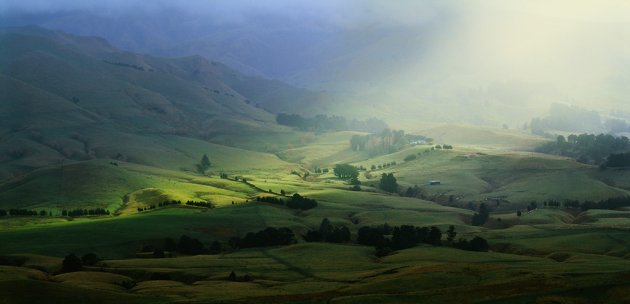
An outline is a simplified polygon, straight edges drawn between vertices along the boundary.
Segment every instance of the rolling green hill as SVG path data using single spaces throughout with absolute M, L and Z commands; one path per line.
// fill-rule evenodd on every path
M 271 151 L 292 141 L 297 142 L 302 135 L 275 124 L 274 115 L 258 107 L 224 81 L 237 73 L 224 66 L 198 57 L 168 59 L 130 53 L 115 49 L 99 38 L 73 36 L 36 28 L 18 28 L 0 30 L 0 95 L 3 101 L 0 107 L 0 134 L 3 143 L 0 149 L 0 179 L 6 180 L 46 166 L 57 166 L 63 161 L 81 161 L 93 159 L 113 159 L 177 170 L 190 170 L 204 152 L 216 158 L 211 160 L 227 171 L 234 161 L 226 161 L 225 157 L 238 157 L 243 150 L 231 150 L 225 146 L 234 146 L 261 152 Z M 253 154 L 242 154 L 241 168 L 250 166 Z M 273 156 L 260 155 L 254 158 L 261 162 Z M 290 100 L 300 97 L 294 92 Z
M 74 36 L 32 28 L 0 30 L 0 198 L 0 209 L 22 208 L 37 211 L 38 215 L 0 217 L 0 302 L 16 303 L 121 303 L 561 303 L 626 303 L 630 298 L 628 290 L 630 246 L 630 210 L 595 210 L 542 206 L 543 200 L 596 200 L 630 195 L 630 181 L 625 169 L 603 170 L 567 158 L 530 152 L 546 139 L 517 131 L 459 125 L 432 126 L 417 133 L 434 138 L 436 144 L 454 145 L 453 149 L 436 148 L 433 144 L 404 145 L 396 152 L 376 156 L 349 148 L 349 139 L 360 132 L 300 132 L 275 124 L 273 114 L 263 109 L 267 104 L 302 112 L 330 105 L 320 95 L 275 82 L 239 74 L 222 65 L 199 57 L 161 58 L 119 51 L 98 38 Z M 385 233 L 391 247 L 377 248 L 358 244 L 361 227 L 413 225 L 441 229 L 441 247 L 425 244 L 393 251 L 395 232 Z M 295 235 L 295 242 L 284 246 L 247 248 L 234 239 L 271 227 L 286 227 Z M 325 220 L 346 230 L 351 241 L 341 244 L 307 241 L 306 235 Z M 183 235 L 195 238 L 207 249 L 217 241 L 223 249 L 196 255 L 185 253 L 182 244 L 165 256 L 166 238 L 177 240 Z M 80 255 L 91 252 L 105 259 L 78 272 L 60 273 L 63 257 L 71 253 Z M 257 200 L 261 195 L 285 199 L 297 193 L 317 202 L 316 207 L 304 210 Z M 347 163 L 360 167 L 360 190 L 333 174 L 333 166 Z M 464 251 L 456 243 L 482 236 L 489 244 L 489 252 Z M 391 194 L 378 186 L 382 173 L 394 173 L 399 188 Z M 481 202 L 491 206 L 487 222 L 474 226 L 471 221 Z M 109 215 L 70 216 L 63 210 L 105 208 Z M 212 164 L 203 173 L 195 167 L 205 153 Z M 419 194 L 406 198 L 405 189 L 418 185 Z M 524 211 L 529 202 L 538 200 L 539 208 Z M 451 226 L 457 233 L 451 241 L 445 235 Z M 440 179 L 439 185 L 428 185 L 430 179 Z M 204 202 L 198 207 L 185 201 Z M 313 101 L 313 108 L 299 106 Z

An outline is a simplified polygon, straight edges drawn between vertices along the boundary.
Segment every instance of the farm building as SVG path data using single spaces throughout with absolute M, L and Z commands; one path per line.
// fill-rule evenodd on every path
M 434 180 L 430 180 L 426 183 L 429 185 L 440 185 L 441 183 L 441 181 L 440 180 L 432 179 Z

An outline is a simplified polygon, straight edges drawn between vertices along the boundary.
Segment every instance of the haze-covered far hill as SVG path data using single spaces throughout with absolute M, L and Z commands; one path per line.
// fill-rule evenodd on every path
M 24 7 L 8 11 L 1 25 L 38 25 L 71 33 L 104 37 L 119 48 L 162 56 L 185 56 L 198 55 L 227 65 L 246 75 L 261 76 L 317 91 L 306 104 L 329 114 L 341 111 L 362 116 L 453 123 L 468 123 L 495 126 L 507 125 L 515 127 L 545 114 L 553 102 L 566 103 L 606 113 L 615 110 L 630 111 L 627 100 L 628 47 L 624 42 L 630 34 L 620 18 L 629 7 L 612 3 L 594 10 L 585 5 L 573 5 L 530 3 L 483 2 L 420 1 L 390 5 L 367 1 L 290 2 L 280 0 L 258 4 L 241 1 L 192 2 L 181 4 L 166 1 L 147 5 L 128 3 L 67 5 L 61 4 L 47 8 Z M 289 89 L 281 95 L 295 101 L 268 108 L 273 111 L 295 112 L 304 110 L 303 104 L 295 105 L 296 93 Z M 256 89 L 249 91 L 250 95 L 269 100 L 273 98 Z M 332 98 L 324 91 L 345 97 L 331 102 Z

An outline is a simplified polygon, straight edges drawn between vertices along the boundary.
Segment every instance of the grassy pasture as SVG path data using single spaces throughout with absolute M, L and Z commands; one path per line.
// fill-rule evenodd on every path
M 266 302 L 273 298 L 274 303 L 314 302 L 351 303 L 391 303 L 410 302 L 479 303 L 493 302 L 522 303 L 524 299 L 538 301 L 568 297 L 579 302 L 590 300 L 621 303 L 629 299 L 628 284 L 622 279 L 628 276 L 628 260 L 585 254 L 572 254 L 569 259 L 560 262 L 547 257 L 536 257 L 498 253 L 479 253 L 425 246 L 404 250 L 383 259 L 374 259 L 368 247 L 312 243 L 276 248 L 246 250 L 222 255 L 181 257 L 172 259 L 141 259 L 107 260 L 102 264 L 110 273 L 81 272 L 56 276 L 48 288 L 64 290 L 71 281 L 82 282 L 73 288 L 95 290 L 95 295 L 107 304 L 111 301 L 106 295 L 112 292 L 147 301 L 157 300 L 145 297 L 158 294 L 168 300 L 212 302 Z M 233 269 L 238 275 L 249 274 L 255 279 L 251 282 L 232 282 L 225 279 Z M 116 282 L 133 278 L 140 281 L 130 290 L 119 290 Z M 10 282 L 14 285 L 25 284 L 42 284 L 27 276 Z M 170 275 L 171 280 L 151 280 L 146 278 L 156 272 Z
M 34 172 L 18 181 L 2 184 L 3 207 L 21 206 L 58 212 L 60 207 L 105 207 L 121 211 L 119 216 L 80 218 L 26 218 L 12 217 L 0 220 L 0 254 L 30 254 L 24 267 L 0 266 L 0 290 L 31 288 L 64 301 L 83 299 L 108 303 L 123 300 L 130 303 L 192 302 L 345 303 L 497 303 L 552 302 L 581 303 L 585 301 L 621 303 L 630 299 L 626 283 L 630 242 L 626 232 L 630 225 L 628 211 L 595 210 L 587 211 L 542 208 L 542 201 L 548 199 L 613 197 L 626 194 L 626 176 L 614 170 L 603 171 L 562 158 L 524 152 L 456 145 L 454 150 L 428 151 L 426 146 L 411 147 L 399 152 L 370 159 L 347 150 L 345 139 L 351 132 L 316 135 L 311 144 L 286 149 L 276 157 L 260 158 L 261 153 L 250 154 L 231 148 L 222 153 L 208 153 L 219 158 L 209 177 L 195 174 L 176 161 L 165 168 L 120 161 L 117 167 L 104 160 L 76 162 Z M 329 218 L 332 224 L 349 226 L 354 238 L 360 226 L 384 224 L 397 225 L 437 226 L 444 231 L 453 224 L 460 237 L 483 236 L 491 245 L 494 252 L 480 253 L 422 245 L 382 258 L 374 257 L 374 247 L 299 242 L 291 246 L 243 250 L 216 255 L 183 256 L 164 259 L 142 259 L 134 257 L 143 245 L 160 246 L 165 237 L 177 238 L 184 233 L 207 244 L 215 240 L 223 241 L 271 226 L 292 228 L 298 238 L 309 229 L 316 229 L 323 218 Z M 348 191 L 349 185 L 329 174 L 311 174 L 307 179 L 290 173 L 292 169 L 302 173 L 317 166 L 332 168 L 335 159 L 369 167 L 374 164 L 396 161 L 397 165 L 385 169 L 369 170 L 372 178 L 361 175 L 363 192 Z M 435 202 L 385 193 L 378 189 L 378 176 L 384 172 L 393 172 L 403 187 L 419 184 L 428 198 L 456 198 L 453 202 Z M 56 275 L 62 257 L 71 252 L 79 254 L 94 252 L 107 259 L 98 267 L 106 272 L 84 272 Z M 298 211 L 255 201 L 257 195 L 271 195 L 268 189 L 275 193 L 285 190 L 289 194 L 298 193 L 318 201 L 318 206 L 312 210 Z M 485 202 L 487 197 L 501 197 L 504 201 L 493 207 L 489 223 L 480 228 L 468 225 L 473 211 L 462 208 L 468 201 Z M 138 213 L 136 209 L 156 204 L 167 199 L 212 201 L 218 207 L 213 209 L 171 206 Z M 231 282 L 226 278 L 231 271 L 255 278 L 250 282 Z M 216 177 L 218 171 L 245 177 L 251 184 Z M 541 208 L 515 216 L 532 200 L 537 200 Z M 442 180 L 442 185 L 427 186 L 426 181 L 435 178 Z M 241 161 L 242 166 L 228 169 L 220 165 Z M 414 153 L 417 160 L 404 162 L 404 156 Z M 164 280 L 151 279 L 155 273 L 169 276 Z M 37 295 L 28 295 L 23 301 L 41 300 Z M 4 294 L 15 303 L 23 299 Z M 125 281 L 134 281 L 135 285 L 121 286 Z

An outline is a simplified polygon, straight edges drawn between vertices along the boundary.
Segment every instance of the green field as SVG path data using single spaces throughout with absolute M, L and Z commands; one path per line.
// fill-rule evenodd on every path
M 430 82 L 413 89 L 421 94 L 384 90 L 376 83 L 358 94 L 309 89 L 243 73 L 199 56 L 166 58 L 120 50 L 98 37 L 80 37 L 36 27 L 0 28 L 0 236 L 0 303 L 498 303 L 579 304 L 602 303 L 630 303 L 630 207 L 585 210 L 567 205 L 551 205 L 549 201 L 599 201 L 630 196 L 629 168 L 603 168 L 564 157 L 533 152 L 552 139 L 534 134 L 514 127 L 527 117 L 520 107 L 499 100 L 511 83 L 455 93 L 464 100 L 495 94 L 481 105 L 451 102 Z M 371 63 L 357 53 L 348 53 L 334 61 L 341 66 L 361 66 L 357 73 L 395 64 L 406 50 Z M 239 39 L 231 32 L 223 33 L 237 49 L 269 42 L 256 35 Z M 359 167 L 357 179 L 336 177 L 333 168 L 341 163 Z M 294 128 L 284 125 L 277 113 L 300 113 Z M 399 41 L 398 28 L 376 33 L 386 43 Z M 389 175 L 397 180 L 392 190 L 380 182 Z M 396 82 L 410 75 L 402 74 L 376 82 Z M 381 239 L 365 238 L 365 230 L 379 235 Z M 267 49 L 249 48 L 248 52 L 264 54 Z M 292 232 L 294 240 L 275 243 Z M 435 96 L 421 102 L 425 90 Z M 485 126 L 467 125 L 465 117 Z M 313 209 L 298 208 L 317 201 Z M 348 42 L 362 44 L 360 36 Z M 71 254 L 86 258 L 78 262 Z
M 428 150 L 427 146 L 410 146 L 396 153 L 371 158 L 348 149 L 347 140 L 354 133 L 343 132 L 318 135 L 300 147 L 289 147 L 275 155 L 213 145 L 196 152 L 209 151 L 213 164 L 205 177 L 193 172 L 191 163 L 170 163 L 167 157 L 152 165 L 118 161 L 116 166 L 105 160 L 74 161 L 39 170 L 1 185 L 2 209 L 18 207 L 53 212 L 53 217 L 10 217 L 0 220 L 0 254 L 26 261 L 20 266 L 0 266 L 0 294 L 12 303 L 31 303 L 52 295 L 60 303 L 86 301 L 145 303 L 189 302 L 322 303 L 624 303 L 630 300 L 627 279 L 630 275 L 630 210 L 593 210 L 585 212 L 544 207 L 516 216 L 531 200 L 596 199 L 628 195 L 627 176 L 619 171 L 602 171 L 568 159 L 521 151 L 511 151 L 480 145 L 455 144 L 454 150 Z M 451 248 L 422 245 L 377 258 L 372 247 L 348 244 L 306 243 L 300 238 L 308 229 L 316 229 L 324 217 L 336 225 L 348 226 L 354 239 L 360 226 L 397 225 L 438 226 L 443 232 L 452 224 L 463 239 L 480 236 L 488 240 L 492 252 L 471 252 Z M 160 247 L 165 237 L 177 239 L 184 233 L 208 245 L 215 240 L 226 244 L 230 238 L 267 227 L 288 227 L 297 235 L 298 243 L 290 246 L 228 251 L 218 254 L 155 259 L 135 257 L 145 245 Z M 302 212 L 255 201 L 255 196 L 272 195 L 267 191 L 297 193 L 318 200 L 318 207 Z M 360 174 L 363 191 L 348 191 L 349 185 L 332 174 L 314 174 L 313 167 L 330 168 L 345 161 L 368 169 Z M 82 254 L 92 251 L 105 259 L 81 272 L 58 274 L 62 257 L 71 252 Z M 402 197 L 378 189 L 379 174 L 394 172 L 402 189 L 418 184 L 426 199 Z M 482 227 L 469 225 L 474 211 L 467 208 L 468 202 L 491 204 L 492 210 L 488 222 Z M 73 218 L 60 216 L 61 209 L 107 207 L 113 215 Z M 171 206 L 137 212 L 166 200 L 195 200 L 212 202 L 217 207 L 212 209 L 184 206 Z M 234 282 L 226 279 L 231 272 L 252 277 L 250 282 Z M 370 169 L 371 164 L 397 163 L 385 169 Z M 441 179 L 441 185 L 426 185 L 428 179 Z M 404 162 L 405 155 L 416 154 L 415 160 Z M 246 177 L 249 183 L 231 179 L 236 176 Z M 218 178 L 225 171 L 230 179 Z M 162 279 L 154 279 L 156 272 Z M 24 290 L 18 295 L 13 290 Z

